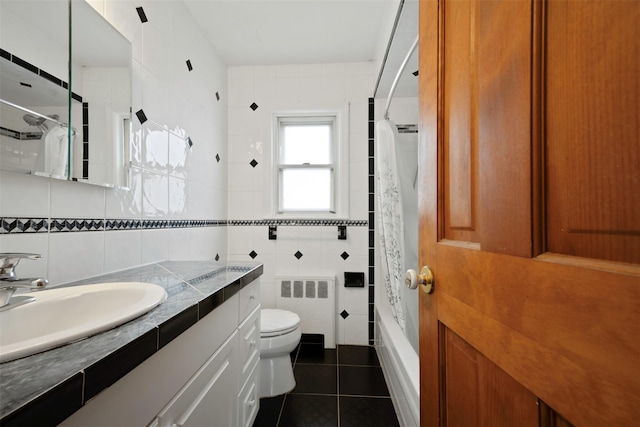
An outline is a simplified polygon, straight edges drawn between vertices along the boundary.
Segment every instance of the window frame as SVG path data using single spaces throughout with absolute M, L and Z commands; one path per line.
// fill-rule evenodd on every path
M 348 137 L 348 105 L 339 109 L 305 110 L 274 112 L 272 122 L 272 185 L 270 214 L 272 218 L 283 219 L 347 219 L 349 214 L 348 204 L 349 186 L 349 175 L 348 160 L 349 156 Z M 282 183 L 281 174 L 284 169 L 313 168 L 325 169 L 330 168 L 331 172 L 331 189 L 332 197 L 331 206 L 329 211 L 284 210 L 282 206 Z M 323 124 L 332 123 L 331 139 L 332 158 L 330 164 L 318 164 L 289 165 L 281 163 L 281 156 L 282 144 L 281 137 L 283 125 L 292 124 Z

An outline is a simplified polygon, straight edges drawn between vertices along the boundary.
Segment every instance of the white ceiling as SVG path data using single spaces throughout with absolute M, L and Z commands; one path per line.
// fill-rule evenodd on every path
M 189 10 L 204 32 L 223 62 L 230 66 L 247 65 L 274 65 L 371 61 L 378 68 L 384 67 L 373 95 L 377 98 L 386 98 L 399 68 L 418 34 L 418 0 L 183 0 Z M 418 79 L 413 73 L 418 69 L 417 49 L 409 61 L 395 91 L 395 97 L 417 97 Z
M 385 47 L 389 38 L 387 24 L 396 14 L 399 0 L 183 0 L 197 22 L 204 30 L 209 40 L 223 61 L 229 65 L 271 65 L 373 61 L 380 60 L 378 48 L 382 43 Z

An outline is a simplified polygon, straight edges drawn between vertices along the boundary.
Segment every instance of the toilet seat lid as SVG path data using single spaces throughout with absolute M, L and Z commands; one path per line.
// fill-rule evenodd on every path
M 300 322 L 300 318 L 297 314 L 290 311 L 278 309 L 261 309 L 261 336 L 265 337 L 282 335 L 296 329 Z

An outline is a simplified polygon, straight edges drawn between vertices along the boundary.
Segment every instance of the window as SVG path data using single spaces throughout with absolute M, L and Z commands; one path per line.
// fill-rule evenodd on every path
M 347 166 L 348 149 L 345 128 L 346 114 L 342 111 L 311 113 L 283 113 L 274 115 L 274 180 L 273 213 L 277 216 L 334 218 L 347 216 L 348 173 Z

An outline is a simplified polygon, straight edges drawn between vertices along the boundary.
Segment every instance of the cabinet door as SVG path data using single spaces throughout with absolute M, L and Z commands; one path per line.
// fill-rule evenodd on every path
M 238 390 L 237 377 L 238 373 L 237 360 L 237 331 L 221 347 L 189 381 L 161 412 L 151 425 L 161 427 L 165 426 L 194 427 L 199 426 L 222 427 L 233 426 L 237 424 L 237 396 Z

